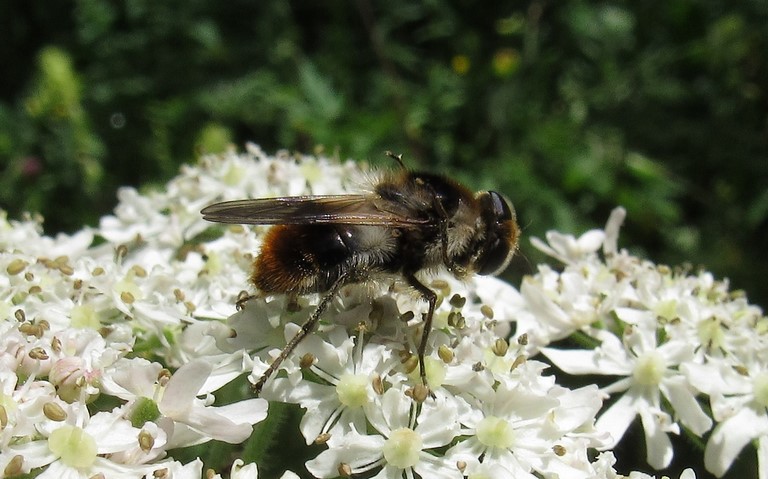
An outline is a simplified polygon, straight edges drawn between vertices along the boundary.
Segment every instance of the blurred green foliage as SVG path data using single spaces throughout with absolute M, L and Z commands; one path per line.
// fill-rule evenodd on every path
M 162 183 L 202 152 L 216 152 L 229 143 L 257 142 L 269 153 L 281 148 L 349 157 L 389 165 L 383 150 L 401 151 L 410 165 L 450 174 L 475 187 L 503 190 L 515 203 L 526 236 L 542 236 L 547 229 L 575 232 L 602 226 L 613 206 L 624 205 L 629 217 L 620 241 L 659 263 L 702 265 L 747 291 L 754 302 L 768 305 L 768 256 L 762 256 L 768 234 L 768 7 L 766 0 L 565 1 L 483 2 L 456 0 L 323 2 L 170 0 L 154 1 L 77 0 L 51 3 L 5 1 L 0 6 L 0 204 L 14 216 L 33 210 L 46 216 L 46 232 L 72 231 L 112 210 L 117 186 Z M 521 257 L 512 269 L 518 278 L 542 258 L 523 240 Z

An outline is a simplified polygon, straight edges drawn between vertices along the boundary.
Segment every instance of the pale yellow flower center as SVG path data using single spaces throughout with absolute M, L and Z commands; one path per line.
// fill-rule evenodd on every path
M 633 377 L 636 382 L 642 385 L 650 386 L 654 386 L 659 384 L 663 378 L 666 370 L 666 363 L 663 357 L 656 351 L 649 351 L 639 356 L 636 362 L 633 373 Z
M 62 462 L 68 466 L 75 468 L 86 468 L 90 466 L 94 463 L 97 456 L 97 447 L 96 442 L 93 437 L 80 428 L 72 425 L 64 425 L 51 433 L 48 439 L 48 444 L 49 448 L 53 454 L 60 458 Z
M 419 460 L 419 456 L 423 446 L 422 440 L 420 436 L 412 430 L 408 428 L 401 428 L 391 432 L 390 436 L 386 441 L 383 447 L 383 455 L 388 464 L 401 469 L 405 469 L 415 466 Z
M 504 419 L 493 416 L 488 416 L 479 422 L 476 428 L 476 436 L 481 443 L 489 447 L 495 447 L 504 449 L 508 449 L 513 446 L 515 438 L 514 430 L 511 424 Z
M 725 331 L 720 321 L 714 318 L 710 318 L 699 322 L 697 326 L 698 337 L 702 344 L 711 349 L 719 349 L 724 346 L 726 338 Z
M 425 359 L 425 370 L 428 384 L 433 389 L 439 388 L 443 383 L 445 379 L 447 368 L 445 363 L 441 360 L 427 356 Z M 410 376 L 414 382 L 416 381 L 420 381 L 420 371 L 418 366 L 411 371 Z
M 368 402 L 368 386 L 370 382 L 368 376 L 360 374 L 355 374 L 347 373 L 342 376 L 336 386 L 336 392 L 341 403 L 348 407 L 360 407 L 364 405 Z

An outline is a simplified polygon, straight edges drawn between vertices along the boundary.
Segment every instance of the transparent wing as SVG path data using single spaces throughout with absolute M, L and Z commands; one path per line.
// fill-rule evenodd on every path
M 401 226 L 430 224 L 430 220 L 413 216 L 408 208 L 392 203 L 372 195 L 329 195 L 327 196 L 301 196 L 237 200 L 218 203 L 208 206 L 201 211 L 204 219 L 214 222 L 240 224 L 307 224 L 326 223 L 383 226 Z

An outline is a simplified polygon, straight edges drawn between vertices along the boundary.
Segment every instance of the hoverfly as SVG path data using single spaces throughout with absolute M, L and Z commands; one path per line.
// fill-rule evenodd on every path
M 460 280 L 473 274 L 494 275 L 504 270 L 517 249 L 519 231 L 514 208 L 508 199 L 494 191 L 472 192 L 454 180 L 441 175 L 411 171 L 404 166 L 401 155 L 386 153 L 400 164 L 399 170 L 382 173 L 367 192 L 358 194 L 281 197 L 227 201 L 211 205 L 201 210 L 204 220 L 222 223 L 274 225 L 266 233 L 261 250 L 255 259 L 250 280 L 260 293 L 267 295 L 301 295 L 319 292 L 322 296 L 315 310 L 254 385 L 254 393 L 259 394 L 266 382 L 304 337 L 313 330 L 326 307 L 343 286 L 389 276 L 399 278 L 416 291 L 428 304 L 418 349 L 419 370 L 423 385 L 428 388 L 424 359 L 438 296 L 418 278 L 421 272 L 434 272 L 444 267 Z

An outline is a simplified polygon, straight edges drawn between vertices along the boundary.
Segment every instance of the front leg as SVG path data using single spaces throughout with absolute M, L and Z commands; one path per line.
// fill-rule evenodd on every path
M 436 306 L 437 294 L 422 283 L 411 273 L 405 275 L 408 284 L 417 290 L 428 304 L 428 311 L 423 323 L 423 328 L 422 335 L 417 351 L 419 363 L 419 370 L 423 385 L 429 390 L 429 386 L 426 375 L 425 358 L 424 360 L 429 335 L 431 331 L 433 318 Z
M 432 191 L 434 202 L 433 206 L 439 217 L 439 229 L 441 248 L 441 254 L 444 265 L 455 277 L 462 277 L 466 276 L 467 272 L 465 268 L 457 264 L 449 257 L 448 250 L 448 232 L 450 225 L 450 220 L 439 195 L 433 190 Z

